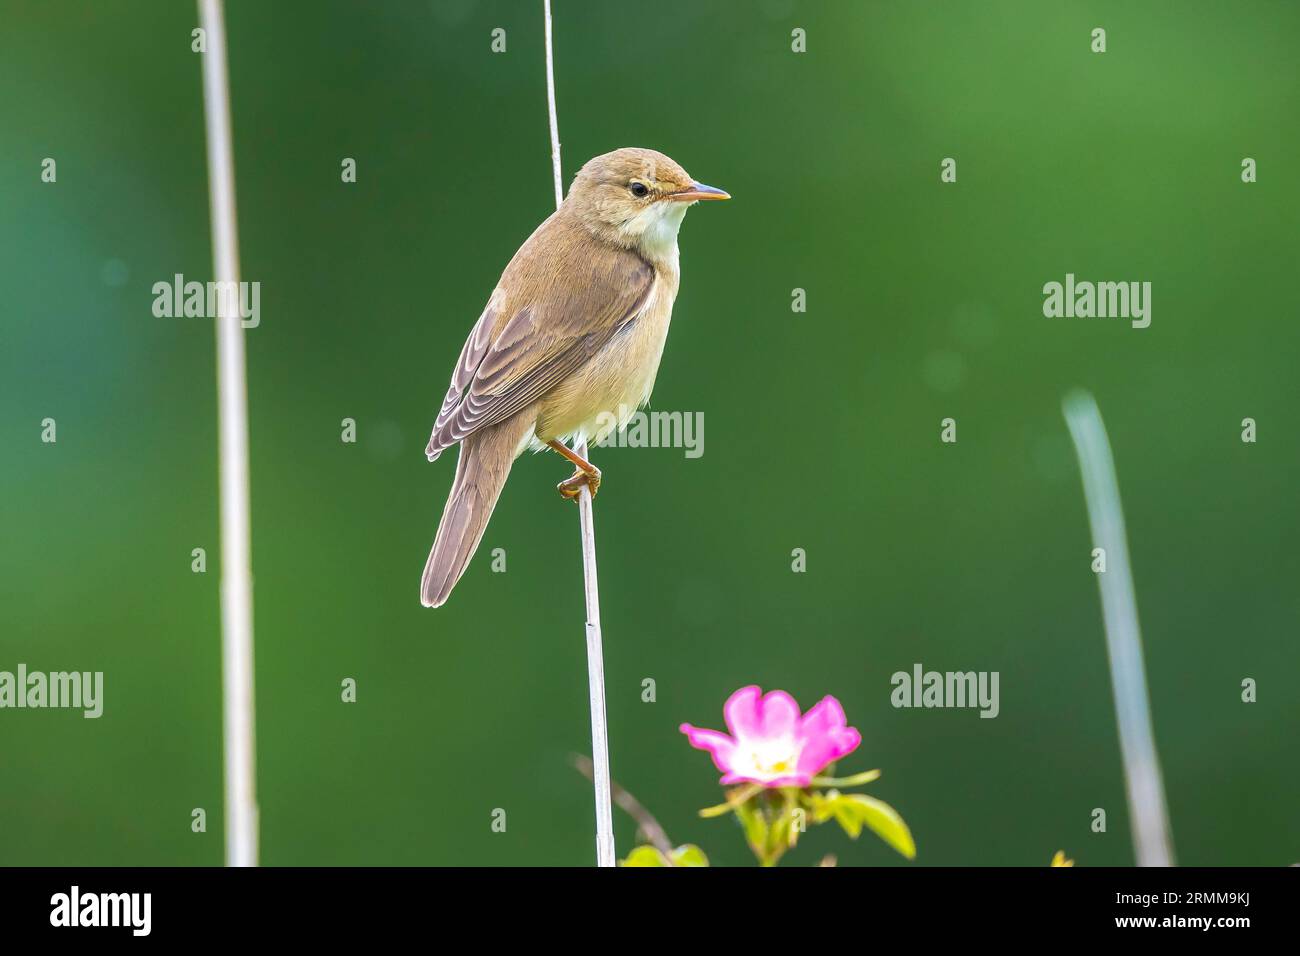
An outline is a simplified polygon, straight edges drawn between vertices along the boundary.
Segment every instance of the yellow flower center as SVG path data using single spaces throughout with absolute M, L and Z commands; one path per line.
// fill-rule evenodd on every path
M 770 740 L 751 741 L 748 751 L 751 766 L 749 775 L 762 779 L 767 778 L 772 779 L 793 774 L 798 762 L 799 753 L 794 739 L 789 737 Z

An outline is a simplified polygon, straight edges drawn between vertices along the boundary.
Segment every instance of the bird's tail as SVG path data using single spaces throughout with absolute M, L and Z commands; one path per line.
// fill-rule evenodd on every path
M 422 576 L 421 601 L 425 607 L 437 607 L 443 604 L 464 572 L 479 544 L 518 451 L 534 424 L 531 415 L 517 415 L 500 423 L 477 431 L 461 443 L 455 478 Z

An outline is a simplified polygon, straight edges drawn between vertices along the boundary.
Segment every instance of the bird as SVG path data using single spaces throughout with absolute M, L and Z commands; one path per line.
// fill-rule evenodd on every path
M 576 501 L 585 484 L 594 496 L 601 484 L 601 470 L 569 447 L 588 440 L 597 443 L 622 425 L 649 399 L 658 372 L 680 279 L 678 233 L 687 209 L 698 201 L 731 199 L 727 191 L 695 181 L 676 161 L 651 148 L 625 147 L 597 156 L 582 166 L 558 209 L 536 228 L 507 264 L 461 351 L 425 451 L 431 463 L 453 445 L 460 444 L 455 475 L 422 576 L 421 601 L 425 607 L 443 606 L 476 551 L 515 459 L 527 449 L 556 451 L 574 465 L 574 473 L 556 486 L 563 497 Z

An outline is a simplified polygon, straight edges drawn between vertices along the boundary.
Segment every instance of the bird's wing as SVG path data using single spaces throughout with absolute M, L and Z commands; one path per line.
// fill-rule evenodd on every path
M 501 421 L 539 399 L 578 368 L 642 311 L 654 281 L 654 269 L 633 252 L 601 244 L 596 246 L 580 225 L 567 224 L 553 217 L 524 244 L 504 272 L 497 289 L 464 346 L 425 452 L 430 459 L 475 431 Z

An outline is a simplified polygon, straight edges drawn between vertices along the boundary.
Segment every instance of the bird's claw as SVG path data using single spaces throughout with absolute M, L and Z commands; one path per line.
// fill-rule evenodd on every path
M 601 483 L 601 470 L 593 468 L 590 473 L 577 468 L 572 476 L 557 484 L 557 489 L 563 497 L 577 502 L 581 489 L 586 484 L 590 489 L 593 500 Z

